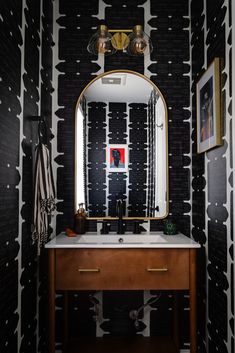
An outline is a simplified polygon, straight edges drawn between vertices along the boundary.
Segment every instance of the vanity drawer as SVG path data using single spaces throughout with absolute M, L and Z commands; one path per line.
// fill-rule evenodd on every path
M 125 290 L 132 289 L 189 289 L 189 249 L 56 249 L 55 271 L 56 275 L 56 289 L 61 290 L 117 290 L 121 289 Z

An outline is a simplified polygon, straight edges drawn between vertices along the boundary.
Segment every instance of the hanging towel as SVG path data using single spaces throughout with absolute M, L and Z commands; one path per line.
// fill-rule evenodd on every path
M 48 240 L 49 236 L 48 227 L 49 227 L 48 216 L 56 209 L 55 202 L 55 188 L 54 183 L 49 149 L 48 149 L 46 145 L 40 142 L 39 143 L 36 148 L 35 155 L 36 153 L 34 176 L 34 205 L 33 226 L 33 230 L 32 235 L 33 243 L 37 243 L 38 255 L 40 254 L 40 250 Z

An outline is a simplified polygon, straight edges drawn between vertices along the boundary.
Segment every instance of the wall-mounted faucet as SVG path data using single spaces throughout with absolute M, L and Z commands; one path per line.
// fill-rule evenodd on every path
M 118 219 L 117 234 L 125 234 L 125 227 L 123 221 L 123 201 L 122 199 L 118 199 L 117 202 L 117 213 Z

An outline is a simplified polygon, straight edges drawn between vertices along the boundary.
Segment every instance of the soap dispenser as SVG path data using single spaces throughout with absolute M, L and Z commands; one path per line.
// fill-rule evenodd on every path
M 74 225 L 74 229 L 77 234 L 84 234 L 86 231 L 86 213 L 84 208 L 84 204 L 82 203 L 80 203 L 79 206 L 79 208 L 75 216 Z

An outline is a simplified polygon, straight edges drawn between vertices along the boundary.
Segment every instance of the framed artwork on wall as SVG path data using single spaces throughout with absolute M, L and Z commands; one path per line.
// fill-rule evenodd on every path
M 106 155 L 107 171 L 110 172 L 127 172 L 128 170 L 128 146 L 124 144 L 109 144 L 106 149 Z
M 220 58 L 215 58 L 208 68 L 201 77 L 197 83 L 196 91 L 197 95 L 197 152 L 200 153 L 204 152 L 214 147 L 222 144 L 221 119 L 221 100 L 220 77 Z

